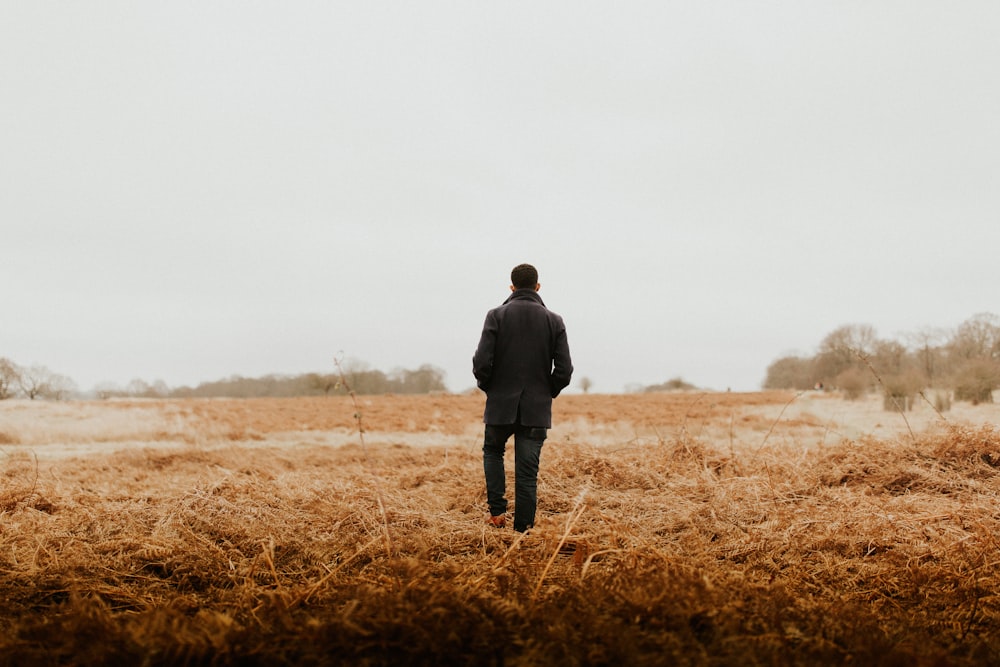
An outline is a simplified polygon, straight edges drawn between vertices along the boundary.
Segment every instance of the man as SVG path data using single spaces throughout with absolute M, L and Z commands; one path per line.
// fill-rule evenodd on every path
M 507 507 L 504 465 L 505 446 L 510 436 L 514 435 L 515 457 L 515 498 L 514 529 L 522 533 L 533 526 L 536 512 L 537 476 L 541 449 L 551 426 L 551 401 L 571 382 L 572 368 L 565 326 L 561 317 L 547 309 L 538 293 L 540 289 L 537 270 L 529 264 L 520 264 L 511 271 L 511 295 L 503 304 L 487 313 L 480 341 L 473 358 L 473 373 L 479 386 L 487 395 L 484 417 L 485 429 L 483 457 L 491 526 L 504 527 Z

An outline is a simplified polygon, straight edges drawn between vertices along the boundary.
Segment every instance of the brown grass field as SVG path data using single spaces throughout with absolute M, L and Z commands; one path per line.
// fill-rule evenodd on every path
M 775 393 L 565 395 L 555 401 L 555 425 L 542 452 L 538 525 L 525 536 L 487 527 L 480 441 L 481 395 L 453 395 L 336 398 L 74 402 L 0 401 L 0 665 L 407 665 L 975 665 L 1000 663 L 1000 437 L 997 407 L 960 404 L 940 416 L 925 402 L 904 415 L 883 411 L 876 397 L 852 403 L 831 395 Z M 513 447 L 508 454 L 509 491 L 513 491 Z

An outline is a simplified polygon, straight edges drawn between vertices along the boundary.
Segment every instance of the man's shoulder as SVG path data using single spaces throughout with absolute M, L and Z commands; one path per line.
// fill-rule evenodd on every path
M 496 317 L 513 308 L 530 308 L 542 311 L 551 319 L 557 320 L 561 323 L 563 318 L 557 313 L 548 308 L 536 292 L 529 293 L 519 290 L 501 304 L 489 310 L 487 314 L 488 317 Z

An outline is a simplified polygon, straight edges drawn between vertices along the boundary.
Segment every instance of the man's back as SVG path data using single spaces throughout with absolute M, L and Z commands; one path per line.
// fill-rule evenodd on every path
M 537 291 L 526 287 L 515 290 L 503 305 L 491 310 L 487 315 L 479 345 L 473 358 L 473 371 L 479 387 L 487 393 L 487 404 L 483 421 L 488 424 L 520 424 L 549 428 L 551 424 L 551 401 L 570 381 L 572 369 L 565 327 L 561 317 L 547 309 Z

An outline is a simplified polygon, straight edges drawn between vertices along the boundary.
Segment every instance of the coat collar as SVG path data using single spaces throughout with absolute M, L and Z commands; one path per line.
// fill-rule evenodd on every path
M 530 288 L 521 288 L 516 290 L 504 301 L 504 305 L 512 301 L 517 300 L 532 300 L 544 306 L 545 305 L 538 292 Z

